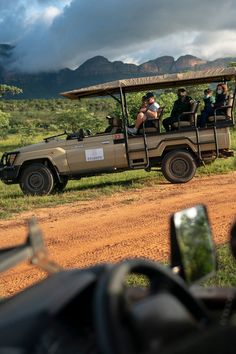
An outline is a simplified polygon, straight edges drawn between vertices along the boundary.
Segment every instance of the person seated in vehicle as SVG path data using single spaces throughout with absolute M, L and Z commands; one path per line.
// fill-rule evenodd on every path
M 147 92 L 145 96 L 142 97 L 142 104 L 136 118 L 135 127 L 128 127 L 128 133 L 131 134 L 135 135 L 137 134 L 139 129 L 144 122 L 150 123 L 148 122 L 154 119 L 158 119 L 158 113 L 160 109 L 160 105 L 155 101 L 154 94 L 151 92 Z
M 199 118 L 199 127 L 205 127 L 206 123 L 207 117 L 212 114 L 214 108 L 215 102 L 215 98 L 213 95 L 213 91 L 209 88 L 208 88 L 204 90 L 204 94 L 203 99 L 204 103 L 204 107 Z
M 221 83 L 217 85 L 216 92 L 216 98 L 214 106 L 215 109 L 217 109 L 226 105 L 227 103 L 228 93 L 228 89 L 226 84 L 223 84 Z M 225 113 L 225 109 L 223 107 L 221 111 L 220 109 L 217 113 L 217 115 L 220 115 Z
M 187 96 L 187 92 L 185 88 L 179 88 L 177 92 L 178 99 L 174 102 L 173 109 L 172 109 L 170 117 L 167 118 L 163 120 L 163 125 L 166 131 L 174 130 L 172 125 L 174 124 L 172 123 L 178 122 L 178 120 L 182 113 L 186 112 L 190 112 L 192 109 L 192 105 L 194 101 L 188 94 Z M 182 118 L 179 119 L 188 121 L 189 117 L 187 115 Z
M 204 99 L 204 103 L 206 99 L 207 100 L 207 104 L 204 108 L 200 117 L 200 121 L 199 125 L 200 127 L 204 127 L 206 126 L 208 117 L 213 116 L 216 111 L 216 115 L 222 115 L 226 114 L 224 108 L 220 109 L 222 107 L 226 105 L 228 92 L 227 85 L 225 84 L 219 83 L 216 88 L 216 93 L 215 102 L 213 102 L 213 97 L 212 95 L 205 98 Z M 211 97 L 211 101 L 210 103 L 210 99 Z M 209 89 L 208 89 L 208 90 L 212 91 Z
M 122 122 L 120 118 L 115 117 L 107 116 L 108 123 L 108 127 L 105 129 L 104 133 L 120 133 L 122 130 Z
M 147 107 L 147 99 L 145 94 L 143 97 L 142 95 L 142 102 L 140 107 L 139 110 L 140 112 L 142 109 L 146 109 Z

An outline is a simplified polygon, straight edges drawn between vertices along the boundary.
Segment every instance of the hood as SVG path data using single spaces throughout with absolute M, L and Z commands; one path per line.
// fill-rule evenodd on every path
M 66 140 L 62 139 L 52 139 L 52 140 L 40 142 L 40 143 L 28 145 L 20 148 L 16 150 L 22 153 L 34 151 L 47 150 L 51 148 L 56 148 L 60 143 L 60 147 L 64 147 L 62 146 L 66 145 Z

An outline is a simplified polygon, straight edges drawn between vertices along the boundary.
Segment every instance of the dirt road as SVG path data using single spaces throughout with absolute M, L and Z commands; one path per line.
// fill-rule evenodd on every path
M 122 192 L 111 197 L 106 197 L 93 201 L 79 202 L 64 206 L 48 209 L 41 209 L 19 215 L 12 220 L 0 222 L 0 247 L 11 246 L 23 242 L 27 234 L 26 220 L 33 215 L 37 216 L 41 228 L 45 236 L 45 241 L 51 258 L 66 268 L 82 267 L 101 262 L 115 262 L 128 257 L 147 257 L 154 260 L 166 259 L 169 254 L 169 217 L 171 213 L 198 203 L 204 203 L 208 208 L 215 241 L 220 244 L 228 240 L 230 226 L 236 216 L 236 172 L 225 175 L 220 175 L 211 177 L 195 178 L 187 184 L 175 185 L 164 183 L 152 188 Z M 1 275 L 0 288 L 0 296 L 14 293 L 42 278 L 44 274 L 36 268 L 23 264 Z

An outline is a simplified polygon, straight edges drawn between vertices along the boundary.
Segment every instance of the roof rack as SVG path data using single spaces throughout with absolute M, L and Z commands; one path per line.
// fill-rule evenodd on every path
M 230 68 L 222 68 L 200 71 L 192 71 L 183 73 L 167 74 L 156 76 L 133 78 L 109 82 L 101 84 L 78 89 L 61 93 L 62 96 L 71 99 L 77 99 L 81 98 L 119 94 L 121 88 L 124 93 L 143 91 L 147 90 L 160 89 L 206 83 L 228 81 L 235 80 L 236 76 L 236 68 L 232 67 Z
M 43 139 L 45 142 L 49 142 L 48 141 L 53 139 L 57 137 L 63 136 L 68 134 L 65 130 L 64 133 L 61 133 L 53 136 L 47 137 Z

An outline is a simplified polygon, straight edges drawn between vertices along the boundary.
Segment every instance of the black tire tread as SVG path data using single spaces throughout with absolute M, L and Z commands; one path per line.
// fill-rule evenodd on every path
M 169 182 L 174 183 L 185 183 L 189 181 L 194 177 L 196 170 L 196 164 L 195 160 L 193 156 L 190 152 L 183 150 L 171 150 L 171 151 L 167 153 L 164 157 L 162 161 L 162 172 L 164 176 Z M 173 163 L 177 162 L 178 159 L 182 165 L 186 164 L 186 171 L 183 171 L 183 175 L 182 176 L 178 173 L 175 174 L 172 168 L 173 168 Z
M 27 195 L 47 195 L 51 193 L 53 189 L 54 185 L 54 177 L 52 172 L 48 166 L 46 166 L 42 163 L 34 163 L 25 167 L 21 174 L 20 181 L 20 187 L 23 193 Z M 30 179 L 34 173 L 41 177 L 43 182 L 42 181 L 42 185 L 37 188 L 33 188 L 32 184 L 30 184 Z

